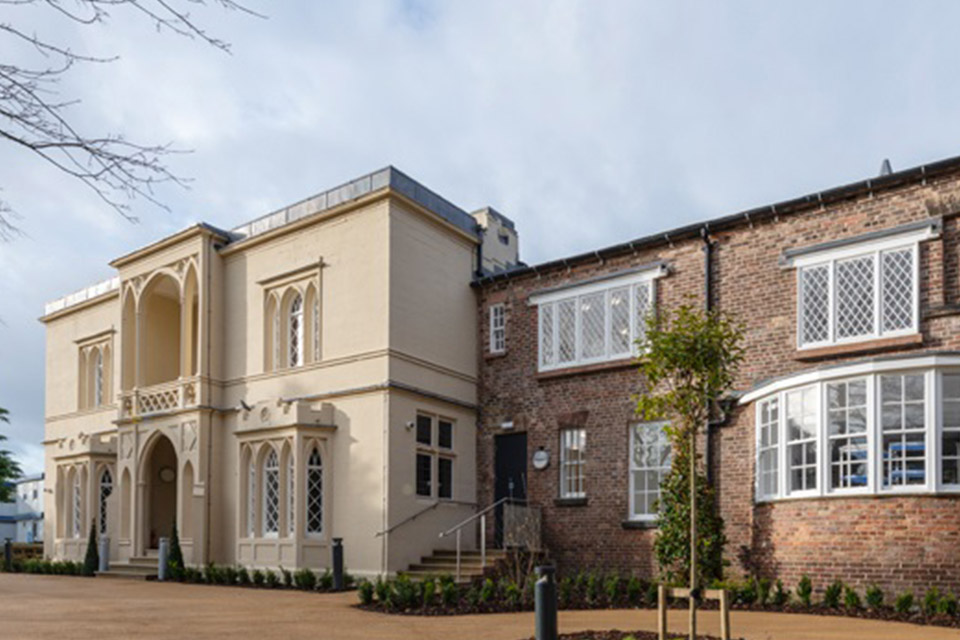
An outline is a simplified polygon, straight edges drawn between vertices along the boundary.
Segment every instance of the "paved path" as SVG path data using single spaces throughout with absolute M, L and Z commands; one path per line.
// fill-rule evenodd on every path
M 451 617 L 399 616 L 365 612 L 350 606 L 356 602 L 355 593 L 328 595 L 210 586 L 149 583 L 67 577 L 0 574 L 0 639 L 59 640 L 77 639 L 118 640 L 224 639 L 289 640 L 300 639 L 363 640 L 519 640 L 533 635 L 533 619 L 530 613 Z M 960 631 L 939 628 L 831 617 L 743 612 L 732 612 L 734 634 L 753 640 L 960 640 Z M 618 610 L 561 612 L 561 633 L 589 629 L 655 629 L 655 614 L 649 611 Z M 716 613 L 703 613 L 703 632 L 716 633 Z M 683 613 L 676 612 L 676 631 L 683 632 Z

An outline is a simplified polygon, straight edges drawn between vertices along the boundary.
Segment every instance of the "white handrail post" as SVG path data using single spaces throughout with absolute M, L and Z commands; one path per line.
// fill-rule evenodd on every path
M 480 533 L 481 541 L 480 539 L 481 551 L 481 568 L 485 570 L 486 560 L 486 516 L 485 514 L 481 517 L 480 524 Z
M 461 576 L 461 537 L 462 529 L 458 528 L 456 532 L 456 576 L 457 582 L 460 582 Z

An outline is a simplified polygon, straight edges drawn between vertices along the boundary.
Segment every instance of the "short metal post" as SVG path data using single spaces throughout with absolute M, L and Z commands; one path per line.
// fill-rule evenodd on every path
M 344 588 L 344 571 L 342 538 L 333 538 L 332 556 L 333 574 L 333 586 L 335 591 L 342 591 Z
M 169 555 L 169 543 L 168 538 L 162 536 L 159 540 L 158 563 L 158 581 L 165 581 L 167 578 L 167 567 Z
M 535 587 L 535 640 L 558 640 L 558 617 L 557 590 L 554 578 L 555 568 L 551 566 L 539 566 L 536 570 L 538 577 Z
M 461 535 L 462 529 L 458 528 L 456 534 L 456 578 L 459 583 L 461 576 Z
M 109 571 L 110 540 L 108 536 L 101 536 L 99 540 L 99 564 L 98 571 L 102 573 Z
M 721 640 L 731 640 L 730 619 L 729 595 L 727 590 L 723 589 L 720 593 L 721 634 Z
M 5 538 L 4 547 L 4 570 L 8 572 L 12 571 L 12 538 Z
M 658 636 L 659 640 L 667 640 L 667 593 L 665 585 L 658 585 Z
M 480 542 L 481 548 L 481 568 L 485 570 L 486 562 L 486 516 L 484 513 L 480 520 L 480 528 L 481 532 L 480 534 L 481 538 Z

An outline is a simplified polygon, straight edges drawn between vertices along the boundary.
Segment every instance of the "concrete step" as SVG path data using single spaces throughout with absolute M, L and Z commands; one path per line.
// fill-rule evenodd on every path
M 409 566 L 408 571 L 429 572 L 436 574 L 454 574 L 456 571 L 456 563 L 452 562 L 446 563 L 434 562 L 432 563 L 417 563 Z M 461 563 L 461 573 L 468 572 L 479 574 L 483 573 L 484 569 L 479 563 L 471 564 Z M 492 568 L 492 564 L 488 563 L 486 568 Z
M 436 572 L 430 571 L 409 570 L 399 572 L 399 575 L 403 575 L 414 581 L 419 581 L 427 579 L 435 579 L 441 576 Z M 461 577 L 458 583 L 461 584 L 468 584 L 475 578 L 479 577 L 483 574 L 475 573 L 461 572 Z M 452 576 L 455 574 L 451 573 L 448 575 Z
M 114 579 L 125 579 L 145 581 L 150 580 L 157 580 L 158 576 L 156 570 L 150 571 L 122 565 L 111 565 L 110 569 L 106 572 L 95 572 L 96 577 L 100 577 Z

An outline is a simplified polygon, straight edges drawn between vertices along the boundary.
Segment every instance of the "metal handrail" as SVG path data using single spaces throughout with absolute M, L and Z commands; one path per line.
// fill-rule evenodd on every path
M 489 512 L 502 504 L 509 502 L 526 503 L 526 500 L 521 500 L 510 497 L 505 497 L 498 500 L 449 529 L 440 533 L 438 537 L 443 538 L 455 532 L 456 534 L 456 579 L 459 583 L 461 576 L 462 553 L 461 548 L 462 531 L 465 526 L 479 519 L 480 524 L 481 570 L 484 570 L 486 566 L 486 517 Z
M 426 507 L 386 529 L 376 533 L 374 537 L 380 537 L 390 533 L 396 529 L 414 520 L 425 513 L 433 510 L 444 504 L 452 504 L 456 505 L 476 507 L 476 503 L 451 500 L 439 500 Z

